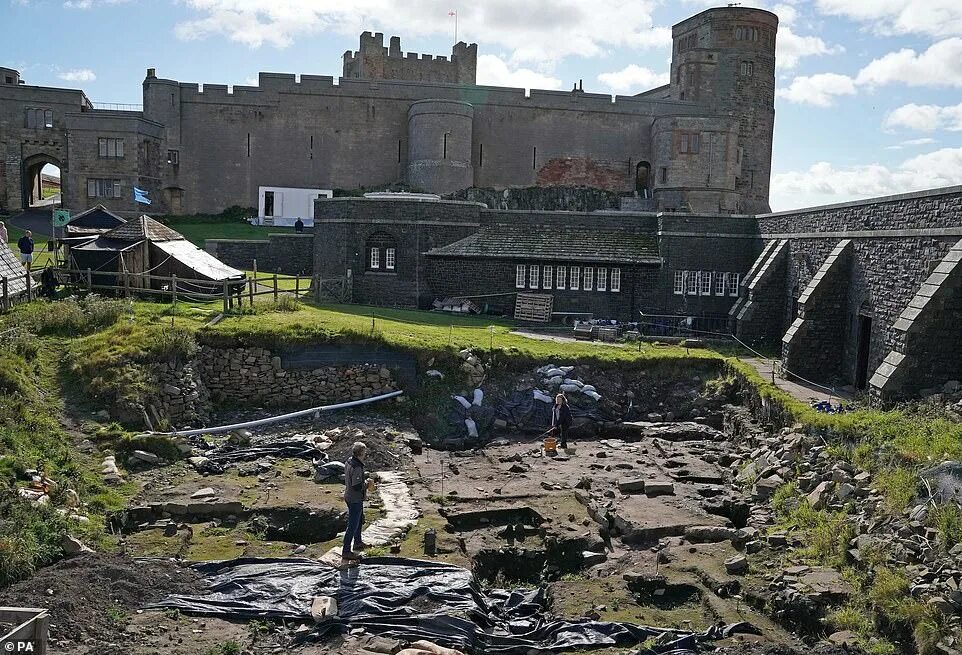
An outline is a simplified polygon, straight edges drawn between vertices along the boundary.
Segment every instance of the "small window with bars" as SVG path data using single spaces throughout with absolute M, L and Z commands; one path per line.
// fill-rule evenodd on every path
M 727 284 L 728 295 L 734 297 L 738 296 L 740 277 L 740 273 L 729 273 L 727 275 L 726 286 Z
M 687 276 L 686 287 L 686 291 L 687 295 L 698 295 L 700 284 L 700 276 L 698 271 L 686 271 Z
M 582 291 L 591 291 L 593 288 L 593 283 L 594 271 L 593 267 L 584 267 L 583 272 L 583 278 Z
M 621 282 L 621 272 L 620 268 L 612 268 L 611 271 L 610 288 L 611 292 L 620 292 Z
M 121 138 L 106 138 L 102 137 L 98 139 L 99 158 L 120 159 L 124 158 L 124 140 Z
M 385 249 L 385 268 L 388 270 L 394 270 L 396 266 L 396 248 L 390 247 Z
M 93 198 L 121 198 L 121 181 L 110 179 L 87 179 L 87 187 L 88 197 Z
M 686 286 L 687 271 L 677 270 L 674 273 L 674 282 L 673 291 L 675 295 L 684 295 Z
M 596 287 L 598 291 L 607 291 L 607 268 L 600 268 L 600 266 L 597 270 L 597 283 Z
M 724 296 L 726 292 L 726 273 L 720 272 L 715 272 L 714 277 L 714 287 L 716 296 Z
M 712 294 L 712 271 L 699 271 L 700 281 L 700 295 L 709 296 Z
M 372 247 L 370 250 L 370 269 L 380 269 L 380 249 L 376 247 Z
M 580 267 L 576 266 L 572 266 L 570 269 L 570 290 L 579 290 L 580 274 Z
M 542 273 L 542 289 L 551 289 L 554 281 L 553 272 L 553 267 L 550 265 L 544 265 Z
M 518 264 L 516 267 L 516 288 L 521 288 L 522 290 L 525 286 L 526 274 L 526 265 L 522 264 Z
M 561 290 L 565 289 L 566 283 L 566 266 L 557 266 L 556 275 L 556 289 Z
M 538 265 L 529 265 L 529 289 L 537 289 L 539 286 L 540 273 L 540 269 Z

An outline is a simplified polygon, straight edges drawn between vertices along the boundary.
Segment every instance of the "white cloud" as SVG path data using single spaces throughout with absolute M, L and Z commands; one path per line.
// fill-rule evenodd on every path
M 84 68 L 86 69 L 74 69 L 62 72 L 58 74 L 59 78 L 66 81 L 76 82 L 81 81 L 95 81 L 97 78 L 93 70 Z
M 622 93 L 626 92 L 637 93 L 668 84 L 670 80 L 669 72 L 659 73 L 647 68 L 635 64 L 631 64 L 618 71 L 609 72 L 598 75 L 598 80 L 613 92 Z
M 527 68 L 513 68 L 502 59 L 494 55 L 478 55 L 477 82 L 482 85 L 501 86 L 531 89 L 560 89 L 562 83 L 560 79 L 552 77 Z
M 912 146 L 927 145 L 936 143 L 936 139 L 925 137 L 927 138 L 922 138 L 914 139 L 903 141 L 901 145 L 906 146 Z
M 921 105 L 910 103 L 895 109 L 886 116 L 883 125 L 886 129 L 904 128 L 926 132 L 930 132 L 938 130 L 962 131 L 962 103 L 953 106 Z
M 782 210 L 920 190 L 945 186 L 962 184 L 962 148 L 945 148 L 907 159 L 895 168 L 876 163 L 849 167 L 839 168 L 828 162 L 820 162 L 803 171 L 795 171 L 775 174 L 772 179 L 771 195 L 773 207 Z
M 512 64 L 549 64 L 570 55 L 601 56 L 613 48 L 669 48 L 671 43 L 670 28 L 655 26 L 651 15 L 657 0 L 615 0 L 604 2 L 589 0 L 489 0 L 478 3 L 464 3 L 459 9 L 459 39 L 500 46 L 508 50 Z M 176 32 L 181 39 L 197 39 L 219 34 L 255 48 L 266 44 L 283 48 L 304 37 L 326 30 L 353 36 L 365 30 L 377 30 L 410 37 L 452 35 L 454 24 L 448 14 L 452 4 L 447 0 L 409 0 L 401 12 L 391 0 L 356 0 L 350 3 L 335 0 L 183 0 L 196 16 L 177 25 Z
M 64 8 L 86 10 L 101 5 L 113 5 L 127 3 L 130 0 L 65 0 L 63 4 Z
M 778 89 L 776 95 L 796 104 L 806 104 L 819 107 L 828 107 L 833 105 L 837 96 L 853 95 L 857 92 L 854 80 L 850 76 L 832 73 L 822 73 L 809 76 L 799 76 L 794 78 L 788 87 Z
M 780 26 L 776 42 L 776 66 L 781 69 L 791 69 L 797 66 L 801 58 L 812 56 L 840 54 L 845 51 L 844 47 L 837 45 L 830 46 L 821 38 L 817 36 L 804 36 L 795 34 L 789 26 Z
M 945 86 L 962 87 L 962 38 L 950 38 L 935 43 L 922 53 L 907 48 L 889 53 L 871 62 L 859 71 L 856 79 L 859 85 L 878 86 L 893 83 L 901 83 L 913 86 Z
M 962 34 L 962 4 L 955 0 L 817 0 L 816 9 L 825 14 L 843 16 L 856 21 L 868 24 L 877 33 L 888 35 L 899 34 L 923 34 L 933 36 L 945 36 Z

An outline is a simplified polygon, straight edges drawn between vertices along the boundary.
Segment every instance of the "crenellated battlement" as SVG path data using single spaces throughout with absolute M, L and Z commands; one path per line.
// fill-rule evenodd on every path
M 384 33 L 365 32 L 360 35 L 358 51 L 345 51 L 343 58 L 343 78 L 373 80 L 396 80 L 434 82 L 457 84 L 476 84 L 477 45 L 460 42 L 453 47 L 451 56 L 412 52 L 403 53 L 399 36 L 391 36 L 389 47 L 384 47 Z

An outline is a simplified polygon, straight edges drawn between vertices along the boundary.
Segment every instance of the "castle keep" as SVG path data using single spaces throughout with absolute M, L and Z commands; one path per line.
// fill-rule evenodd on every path
M 774 109 L 774 58 L 777 16 L 759 9 L 725 8 L 706 11 L 674 26 L 670 84 L 635 96 L 503 88 L 476 85 L 477 46 L 457 43 L 449 58 L 403 53 L 397 36 L 384 48 L 383 34 L 362 34 L 359 51 L 345 53 L 342 77 L 261 73 L 257 87 L 187 83 L 163 78 L 151 67 L 143 83 L 143 111 L 109 111 L 95 108 L 82 92 L 28 86 L 11 70 L 0 76 L 0 206 L 15 211 L 28 206 L 36 165 L 50 162 L 62 167 L 64 205 L 78 211 L 100 203 L 118 213 L 135 212 L 132 187 L 148 190 L 155 213 L 216 213 L 231 205 L 258 206 L 258 188 L 351 189 L 404 183 L 423 191 L 445 194 L 472 187 L 502 189 L 517 187 L 590 187 L 638 198 L 635 209 L 749 214 L 767 211 Z

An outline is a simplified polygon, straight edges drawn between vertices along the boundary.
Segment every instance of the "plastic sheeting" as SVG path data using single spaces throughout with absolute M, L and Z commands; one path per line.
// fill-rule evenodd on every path
M 517 425 L 526 430 L 542 432 L 551 426 L 553 402 L 543 402 L 536 394 L 530 391 L 517 391 L 508 399 L 502 402 L 498 409 L 498 415 L 509 423 Z M 569 405 L 573 418 L 587 417 L 593 420 L 600 421 L 605 419 L 597 408 L 583 409 L 569 402 Z
M 305 439 L 289 439 L 259 443 L 255 445 L 242 447 L 227 445 L 204 455 L 209 459 L 220 465 L 256 460 L 265 457 L 306 459 L 307 460 L 321 459 L 326 460 L 326 455 L 316 447 L 314 443 Z
M 320 625 L 303 640 L 319 640 L 329 633 L 361 628 L 375 635 L 406 641 L 423 639 L 478 655 L 523 655 L 535 649 L 557 652 L 584 647 L 631 646 L 664 634 L 668 635 L 657 650 L 693 652 L 700 641 L 755 629 L 745 623 L 699 634 L 629 624 L 583 620 L 563 620 L 546 616 L 545 589 L 482 594 L 468 570 L 444 563 L 396 558 L 372 558 L 353 568 L 339 569 L 308 559 L 244 559 L 198 564 L 193 567 L 211 584 L 206 596 L 174 595 L 147 608 L 152 609 L 176 609 L 191 614 L 221 616 L 237 619 L 266 618 L 311 622 L 310 608 L 314 596 L 331 596 L 337 600 L 339 615 Z

